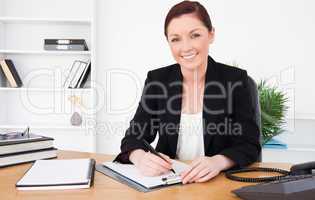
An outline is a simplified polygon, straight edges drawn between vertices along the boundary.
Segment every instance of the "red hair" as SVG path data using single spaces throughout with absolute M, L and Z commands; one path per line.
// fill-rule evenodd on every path
M 168 26 L 172 19 L 179 17 L 182 15 L 187 14 L 195 14 L 198 19 L 206 26 L 209 31 L 212 31 L 212 24 L 209 15 L 207 11 L 199 2 L 195 1 L 187 1 L 185 0 L 173 6 L 168 13 L 165 20 L 164 27 L 164 33 L 167 38 L 167 30 Z

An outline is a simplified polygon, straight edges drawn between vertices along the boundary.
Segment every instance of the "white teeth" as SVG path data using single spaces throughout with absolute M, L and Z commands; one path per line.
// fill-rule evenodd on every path
M 193 55 L 183 56 L 181 56 L 185 59 L 191 59 L 195 57 L 197 55 L 195 54 L 191 54 Z

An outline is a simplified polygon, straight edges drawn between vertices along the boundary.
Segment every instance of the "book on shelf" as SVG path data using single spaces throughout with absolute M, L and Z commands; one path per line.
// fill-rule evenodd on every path
M 83 88 L 88 81 L 90 77 L 91 69 L 91 64 L 90 61 L 87 67 L 86 67 L 84 71 L 81 75 L 79 80 L 76 86 L 78 88 Z
M 91 63 L 90 61 L 86 62 L 78 60 L 75 60 L 72 65 L 68 74 L 64 82 L 64 88 L 83 88 L 90 74 L 91 68 Z
M 0 167 L 5 167 L 9 166 L 23 163 L 30 162 L 40 159 L 46 159 L 53 158 L 57 157 L 57 149 L 53 148 L 53 143 L 54 139 L 52 138 L 30 133 L 29 132 L 29 127 L 23 132 L 13 132 L 2 134 L 0 134 Z
M 16 188 L 19 190 L 45 190 L 68 189 L 79 189 L 88 188 L 92 186 L 94 181 L 95 165 L 95 160 L 87 158 L 85 159 L 74 159 L 52 160 L 39 160 L 34 163 L 31 167 L 24 175 L 16 184 Z
M 23 84 L 19 75 L 14 65 L 12 60 L 8 59 L 1 59 L 0 62 L 0 68 L 2 69 L 3 73 L 5 76 L 10 85 L 10 86 L 15 88 L 17 87 L 21 87 Z
M 85 40 L 83 39 L 44 39 L 44 50 L 63 51 L 87 51 L 89 50 Z
M 2 69 L 0 69 L 0 87 L 6 87 L 6 78 L 4 74 Z M 0 68 L 2 68 L 1 65 Z

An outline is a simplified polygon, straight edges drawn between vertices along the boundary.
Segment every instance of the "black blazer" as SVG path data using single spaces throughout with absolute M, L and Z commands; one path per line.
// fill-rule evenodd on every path
M 242 167 L 256 161 L 260 153 L 261 148 L 259 140 L 260 135 L 258 126 L 254 120 L 254 111 L 251 107 L 251 100 L 247 84 L 247 72 L 238 68 L 229 66 L 216 62 L 208 55 L 208 64 L 207 68 L 203 104 L 204 151 L 206 156 L 212 156 L 218 154 L 224 155 L 234 161 L 238 165 L 235 167 Z M 140 102 L 134 117 L 131 122 L 121 143 L 121 153 L 114 159 L 122 163 L 130 163 L 129 158 L 129 153 L 135 149 L 146 149 L 141 140 L 144 139 L 150 143 L 154 141 L 157 133 L 159 134 L 156 150 L 169 156 L 175 159 L 177 147 L 182 98 L 182 88 L 183 78 L 179 64 L 175 64 L 169 66 L 150 71 L 148 72 L 147 77 Z

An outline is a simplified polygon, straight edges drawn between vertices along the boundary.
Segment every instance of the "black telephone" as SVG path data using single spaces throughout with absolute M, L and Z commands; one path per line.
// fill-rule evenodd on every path
M 290 170 L 290 175 L 294 176 L 295 175 L 303 175 L 312 174 L 315 169 L 315 161 L 311 162 L 308 162 L 300 164 L 293 165 Z
M 290 171 L 288 171 L 276 168 L 246 168 L 237 170 L 233 170 L 226 172 L 226 177 L 233 180 L 245 182 L 262 182 L 261 184 L 247 186 L 231 191 L 239 197 L 243 199 L 250 200 L 294 200 L 298 199 L 309 200 L 315 200 L 315 173 L 312 171 L 315 170 L 315 162 L 309 162 L 305 163 L 294 165 L 290 168 Z M 253 172 L 251 171 L 273 172 L 277 172 L 281 174 L 280 176 L 253 178 L 235 176 L 234 174 L 246 172 Z
M 246 168 L 236 170 L 232 170 L 228 171 L 225 173 L 226 177 L 232 180 L 244 182 L 265 182 L 279 180 L 284 178 L 289 179 L 290 177 L 297 178 L 294 176 L 309 175 L 313 175 L 313 170 L 315 170 L 315 161 L 311 162 L 308 162 L 300 164 L 293 165 L 290 169 L 290 171 L 285 170 L 276 168 L 264 168 L 260 167 Z M 281 174 L 283 175 L 268 177 L 256 178 L 235 176 L 234 174 L 242 173 L 247 172 L 258 172 L 256 171 L 267 172 L 276 172 Z

